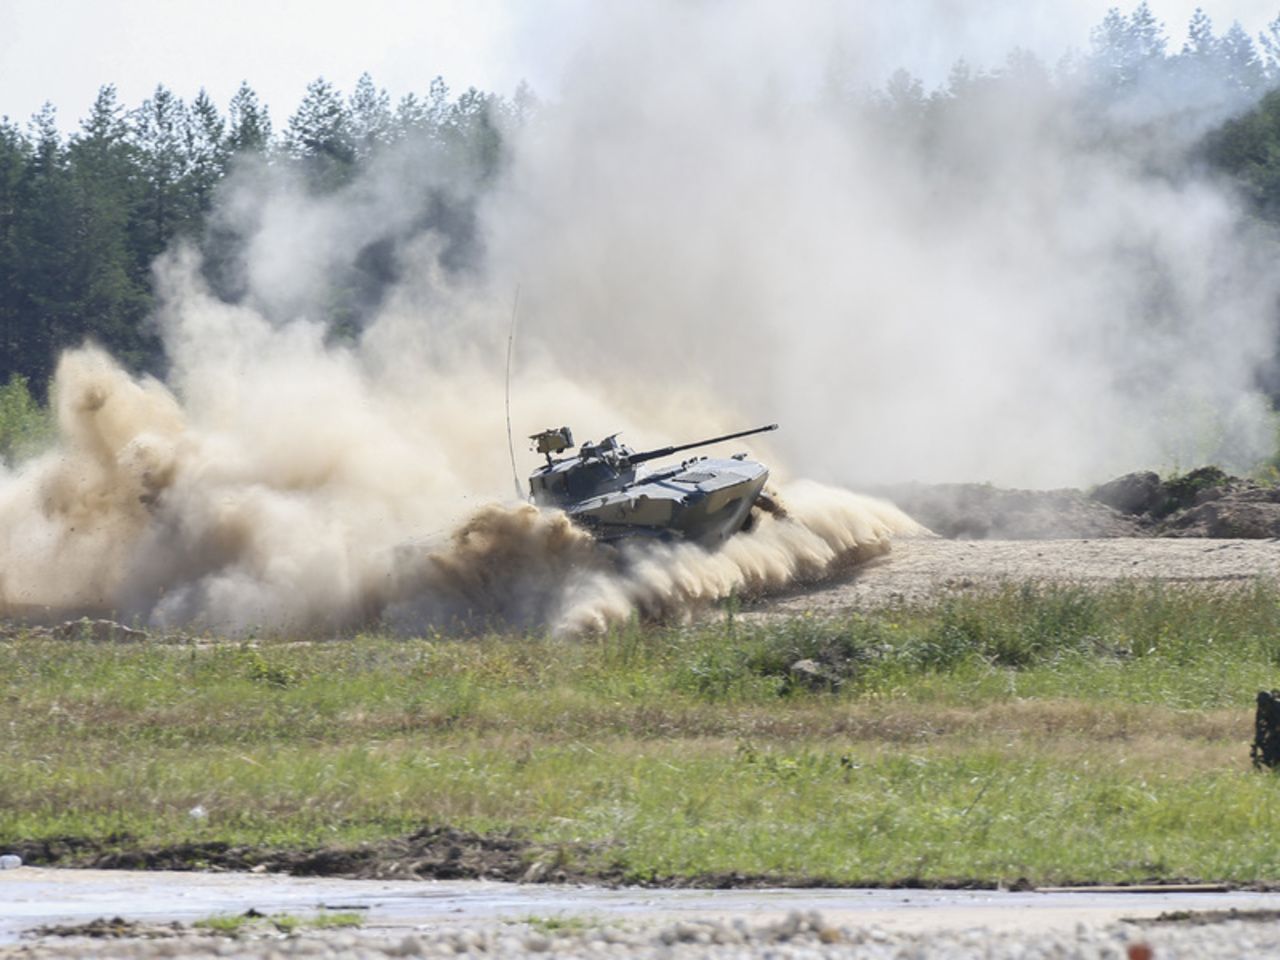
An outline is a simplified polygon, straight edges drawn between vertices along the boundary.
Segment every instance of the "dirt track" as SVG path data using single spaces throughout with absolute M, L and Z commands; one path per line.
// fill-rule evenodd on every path
M 1128 580 L 1155 580 L 1171 583 L 1246 584 L 1257 578 L 1280 580 L 1280 540 L 1236 540 L 1125 538 L 1081 540 L 1004 540 L 964 541 L 928 538 L 896 541 L 890 554 L 860 567 L 849 579 L 775 598 L 752 612 L 771 615 L 834 614 L 844 610 L 941 598 L 949 594 L 1025 582 L 1094 583 Z

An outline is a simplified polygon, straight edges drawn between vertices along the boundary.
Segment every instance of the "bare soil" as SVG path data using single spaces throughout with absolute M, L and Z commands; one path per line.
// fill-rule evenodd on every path
M 42 925 L 32 929 L 29 934 L 34 937 L 79 937 L 97 940 L 108 939 L 156 939 L 182 936 L 189 929 L 183 924 L 176 921 L 165 924 L 150 924 L 118 917 L 108 918 L 102 917 L 83 923 Z
M 347 847 L 292 849 L 232 845 L 220 842 L 184 843 L 161 847 L 142 847 L 127 835 L 100 839 L 65 837 L 7 845 L 6 852 L 18 853 L 29 866 L 111 870 L 226 871 L 283 874 L 292 876 L 390 880 L 482 880 L 533 883 L 647 886 L 657 888 L 736 889 L 845 886 L 820 877 L 782 874 L 755 875 L 737 872 L 639 876 L 608 865 L 607 857 L 593 857 L 603 849 L 585 844 L 551 846 L 535 843 L 513 834 L 477 834 L 446 827 L 427 827 L 411 835 Z M 989 885 L 974 878 L 923 881 L 909 877 L 885 885 L 892 888 L 983 889 Z M 110 922 L 95 936 L 109 936 Z M 1011 889 L 1031 889 L 1017 884 Z
M 563 851 L 547 849 L 511 834 L 480 835 L 446 827 L 425 827 L 412 835 L 349 847 L 282 849 L 258 846 L 235 846 L 221 842 L 186 843 L 160 847 L 143 847 L 126 834 L 99 839 L 64 837 L 8 845 L 6 852 L 16 853 L 30 865 L 109 869 L 166 870 L 218 870 L 281 873 L 299 876 L 331 876 L 358 879 L 475 879 L 562 882 L 609 879 L 597 873 L 587 875 L 551 865 L 565 859 Z
M 858 568 L 847 578 L 760 602 L 749 613 L 768 616 L 835 615 L 850 609 L 935 601 L 957 593 L 992 589 L 1010 583 L 1058 583 L 1099 584 L 1131 580 L 1186 584 L 1241 586 L 1260 578 L 1280 579 L 1280 540 L 1128 538 L 1057 540 L 950 540 L 942 538 L 918 538 L 895 541 L 890 553 Z
M 983 484 L 907 484 L 870 491 L 895 503 L 936 535 L 896 540 L 890 553 L 858 567 L 846 578 L 801 588 L 782 596 L 764 598 L 747 614 L 760 616 L 833 615 L 850 609 L 935 601 L 960 592 L 991 589 L 1009 583 L 1106 583 L 1127 580 L 1158 581 L 1173 584 L 1219 584 L 1225 587 L 1280 577 L 1280 488 L 1229 475 L 1214 467 L 1203 467 L 1182 475 L 1162 478 L 1151 472 L 1130 473 L 1091 489 L 1019 490 Z

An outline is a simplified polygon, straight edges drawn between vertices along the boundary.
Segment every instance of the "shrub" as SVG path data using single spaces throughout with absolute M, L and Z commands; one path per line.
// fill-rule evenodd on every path
M 40 406 L 31 395 L 26 378 L 15 373 L 4 386 L 0 386 L 0 459 L 13 463 L 29 457 L 39 452 L 51 442 L 54 434 L 52 418 L 48 410 Z

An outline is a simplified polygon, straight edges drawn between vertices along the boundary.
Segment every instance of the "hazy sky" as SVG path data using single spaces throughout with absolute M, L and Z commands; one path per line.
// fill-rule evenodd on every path
M 161 82 L 188 100 L 203 86 L 223 108 L 242 80 L 247 80 L 270 107 L 278 129 L 296 107 L 307 83 L 321 75 L 349 92 L 360 73 L 366 70 L 395 97 L 410 91 L 424 93 L 432 77 L 442 74 L 456 91 L 471 85 L 507 94 L 524 78 L 540 92 L 554 95 L 575 53 L 590 43 L 594 23 L 610 15 L 610 5 L 583 0 L 367 0 L 345 4 L 295 0 L 0 0 L 0 113 L 22 123 L 48 99 L 58 108 L 63 128 L 75 127 L 103 83 L 116 83 L 124 104 L 136 106 Z M 791 43 L 799 60 L 820 61 L 819 47 L 842 43 L 842 33 L 860 53 L 867 76 L 876 80 L 900 65 L 936 84 L 961 55 L 978 64 L 998 62 L 1015 43 L 1030 48 L 1051 62 L 1069 48 L 1087 45 L 1089 27 L 1097 23 L 1113 0 L 902 0 L 802 0 L 807 6 L 824 8 L 835 31 L 813 34 L 788 14 L 795 9 L 782 0 L 689 0 L 700 7 L 722 5 L 728 22 L 746 5 L 767 10 L 778 19 L 778 43 Z M 1202 3 L 1220 33 L 1236 18 L 1254 34 L 1280 12 L 1280 0 L 1208 0 Z M 1152 7 L 1166 23 L 1174 45 L 1179 44 L 1196 0 L 1153 0 Z

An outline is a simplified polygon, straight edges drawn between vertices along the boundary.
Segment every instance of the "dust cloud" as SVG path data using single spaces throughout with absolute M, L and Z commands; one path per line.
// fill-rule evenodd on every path
M 171 378 L 184 400 L 156 380 L 135 380 L 95 347 L 66 352 L 59 363 L 54 391 L 61 443 L 0 481 L 0 531 L 4 532 L 0 611 L 33 616 L 101 612 L 163 628 L 309 633 L 379 624 L 395 630 L 514 628 L 573 632 L 602 630 L 635 616 L 681 618 L 732 594 L 747 596 L 831 573 L 887 549 L 891 535 L 919 529 L 890 505 L 815 484 L 788 484 L 780 495 L 791 516 L 768 517 L 716 554 L 688 544 L 602 547 L 561 512 L 492 498 L 509 473 L 499 429 L 501 384 L 491 371 L 462 367 L 410 385 L 372 375 L 358 351 L 326 345 L 321 328 L 301 322 L 275 328 L 254 311 L 221 303 L 201 284 L 190 253 L 165 264 L 166 320 L 193 352 L 179 355 Z M 555 398 L 574 397 L 574 383 L 549 379 L 542 389 Z
M 778 450 L 808 476 L 854 486 L 908 481 L 987 482 L 1020 487 L 1084 486 L 1132 469 L 1187 469 L 1208 461 L 1245 471 L 1273 450 L 1274 422 L 1256 376 L 1273 362 L 1280 275 L 1268 267 L 1275 241 L 1222 185 L 1183 157 L 1195 139 L 1244 103 L 1225 101 L 1216 87 L 1169 90 L 1156 74 L 1115 97 L 1022 56 L 995 65 L 1002 83 L 959 69 L 952 81 L 958 96 L 930 105 L 921 91 L 899 90 L 892 111 L 865 91 L 885 81 L 863 67 L 896 48 L 886 18 L 905 36 L 927 36 L 964 14 L 951 4 L 907 4 L 891 16 L 870 5 L 738 5 L 658 4 L 604 12 L 564 86 L 564 101 L 528 132 L 502 198 L 487 207 L 494 268 L 523 282 L 525 302 L 567 365 L 592 372 L 601 362 L 601 331 L 608 330 L 605 355 L 625 360 L 625 390 L 650 391 L 654 378 L 709 381 L 719 401 L 754 421 L 779 419 Z M 1005 28 L 1003 16 L 982 17 L 990 46 Z
M 1139 466 L 1249 465 L 1270 450 L 1272 417 L 1254 382 L 1271 357 L 1280 281 L 1269 246 L 1229 192 L 1200 172 L 1163 163 L 1224 115 L 1222 102 L 1177 100 L 1178 123 L 1167 125 L 1168 98 L 1131 96 L 1115 118 L 1032 63 L 1010 60 L 1021 82 L 991 85 L 930 125 L 863 95 L 886 56 L 886 26 L 844 4 L 660 3 L 580 9 L 588 39 L 546 105 L 525 126 L 505 131 L 508 155 L 490 182 L 413 143 L 383 153 L 350 185 L 318 197 L 284 170 L 243 165 L 222 188 L 213 222 L 221 246 L 215 259 L 179 247 L 156 265 L 157 317 L 170 365 L 163 382 L 132 378 L 92 346 L 64 355 L 56 379 L 59 446 L 0 475 L 0 609 L 104 610 L 161 627 L 322 631 L 380 622 L 407 631 L 454 625 L 593 630 L 637 616 L 681 617 L 712 601 L 818 579 L 885 551 L 893 537 L 920 532 L 902 512 L 844 488 L 906 480 L 990 481 L 1030 486 L 1090 483 Z M 770 466 L 789 517 L 767 518 L 714 554 L 686 544 L 601 550 L 562 516 L 515 500 L 505 432 L 503 364 L 513 296 L 520 297 L 512 414 L 517 437 L 567 422 L 581 440 L 620 431 L 638 449 L 779 421 L 783 430 L 749 449 Z M 350 308 L 342 332 L 318 320 L 341 294 Z M 519 449 L 517 473 L 525 477 L 538 460 Z

